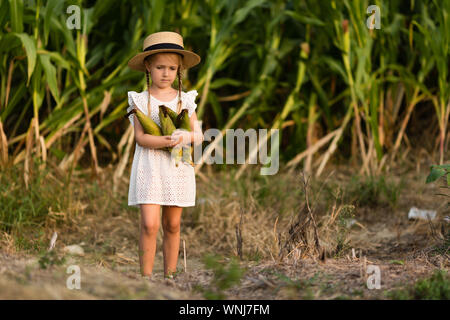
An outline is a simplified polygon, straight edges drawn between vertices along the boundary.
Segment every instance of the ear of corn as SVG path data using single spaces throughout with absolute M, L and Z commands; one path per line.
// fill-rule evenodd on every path
M 188 116 L 188 111 L 187 109 L 183 109 L 177 117 L 175 122 L 177 126 L 177 128 L 184 129 L 190 131 L 191 129 L 190 124 L 190 120 Z
M 177 118 L 177 113 L 171 109 L 167 107 L 165 109 L 167 112 L 170 118 L 175 126 L 178 127 L 177 124 L 176 120 Z
M 170 109 L 163 105 L 159 105 L 159 116 L 163 135 L 171 135 L 176 129 L 176 128 L 172 120 L 169 115 L 168 110 L 168 109 Z
M 137 117 L 142 126 L 145 133 L 157 136 L 161 136 L 164 134 L 163 133 L 160 127 L 153 120 L 146 116 L 143 112 L 136 108 L 135 108 L 125 115 L 126 118 L 132 114 L 136 114 Z M 167 147 L 165 147 L 161 149 L 170 152 L 172 150 Z
M 190 120 L 188 115 L 188 111 L 187 109 L 183 109 L 177 117 L 176 122 L 178 126 L 179 129 L 183 129 L 189 131 L 191 131 Z M 193 146 L 185 146 L 183 147 L 182 148 L 182 161 L 191 165 L 192 166 L 194 166 L 192 159 Z
M 162 136 L 162 132 L 160 127 L 150 118 L 143 113 L 143 112 L 136 108 L 131 111 L 131 113 L 135 113 L 139 121 L 142 126 L 145 133 L 157 136 Z
M 172 135 L 172 134 L 176 129 L 176 128 L 169 114 L 168 109 L 170 109 L 163 105 L 159 105 L 159 116 L 161 124 L 162 132 L 165 135 Z M 176 148 L 174 152 L 173 151 L 173 147 L 169 147 L 171 148 L 167 148 L 167 149 L 175 159 L 175 163 L 178 168 L 178 164 L 181 159 L 182 155 L 182 148 Z
M 176 147 L 178 148 L 168 148 L 172 150 L 170 152 L 172 157 L 174 158 L 176 167 L 178 167 L 178 165 L 182 158 L 182 148 L 180 147 Z
M 175 112 L 163 105 L 161 105 L 159 109 L 159 115 L 161 124 L 161 128 L 151 119 L 144 114 L 143 112 L 136 108 L 130 111 L 127 115 L 128 116 L 133 113 L 136 115 L 143 128 L 145 133 L 157 136 L 167 135 L 171 135 L 176 129 L 173 120 L 177 121 L 177 117 Z M 163 150 L 173 153 L 175 159 L 175 163 L 177 167 L 181 159 L 183 159 L 183 161 L 193 165 L 193 164 L 190 158 L 189 148 L 176 148 L 174 152 L 172 147 L 164 147 Z M 186 127 L 186 122 L 183 120 L 182 122 L 183 128 Z
M 194 167 L 194 162 L 193 164 L 192 158 L 191 156 L 193 151 L 193 147 L 191 146 L 183 146 L 182 149 L 182 161 L 186 163 L 187 163 L 193 167 Z

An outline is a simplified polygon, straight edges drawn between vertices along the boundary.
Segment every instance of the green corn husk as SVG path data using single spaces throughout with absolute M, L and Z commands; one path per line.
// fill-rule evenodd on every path
M 164 106 L 170 118 L 175 126 L 176 127 L 177 127 L 176 123 L 177 113 L 171 109 L 165 106 Z M 162 148 L 170 153 L 172 149 L 169 150 L 169 147 Z
M 176 129 L 175 125 L 169 115 L 168 109 L 165 105 L 160 105 L 159 108 L 159 116 L 163 135 L 171 135 Z
M 176 127 L 178 127 L 177 122 L 177 116 L 178 116 L 176 112 L 171 109 L 167 107 L 166 106 L 166 110 L 173 123 Z
M 168 110 L 169 108 L 163 105 L 159 105 L 159 116 L 163 135 L 172 135 L 172 134 L 176 129 L 176 128 L 169 114 Z M 178 164 L 182 157 L 182 149 L 181 147 L 178 151 L 177 148 L 175 154 L 172 154 L 173 147 L 169 147 L 171 148 L 164 148 L 169 152 L 175 157 L 175 163 L 178 168 Z
M 190 131 L 191 129 L 190 124 L 190 120 L 188 116 L 188 111 L 187 109 L 183 109 L 177 117 L 175 122 L 177 126 L 177 128 L 182 129 L 184 129 Z
M 188 111 L 187 109 L 183 109 L 177 117 L 176 121 L 178 129 L 183 129 L 189 131 L 191 131 L 190 120 L 188 115 Z M 182 149 L 182 161 L 191 165 L 191 166 L 195 166 L 192 160 L 193 147 L 191 146 L 183 146 Z
M 182 161 L 186 163 L 187 163 L 193 167 L 194 167 L 194 163 L 193 163 L 191 155 L 192 155 L 193 151 L 193 147 L 191 146 L 183 146 L 182 149 Z
M 143 112 L 136 108 L 132 109 L 129 114 L 135 113 L 139 121 L 142 126 L 145 133 L 157 136 L 162 136 L 162 132 L 160 127 L 149 117 L 144 114 Z

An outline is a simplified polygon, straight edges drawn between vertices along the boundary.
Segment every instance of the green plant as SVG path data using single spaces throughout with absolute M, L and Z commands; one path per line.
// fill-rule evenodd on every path
M 256 248 L 252 250 L 248 253 L 248 258 L 249 260 L 258 262 L 263 258 L 263 254 L 257 249 L 259 248 Z
M 24 183 L 24 169 L 22 165 L 10 166 L 4 169 L 0 170 L 0 229 L 9 233 L 22 233 L 27 227 L 35 231 L 41 228 L 48 215 L 50 206 L 54 210 L 63 211 L 66 206 L 65 188 L 61 188 L 61 184 L 57 184 L 50 180 L 52 173 L 48 167 L 42 168 L 42 160 L 34 156 L 32 156 L 29 168 L 28 183 Z
M 295 293 L 300 293 L 302 298 L 306 300 L 310 300 L 314 298 L 314 294 L 312 288 L 312 287 L 316 282 L 321 272 L 316 272 L 311 278 L 294 280 L 284 274 L 275 272 L 275 276 L 282 281 L 287 288 L 295 291 Z
M 354 200 L 358 206 L 365 206 L 374 207 L 388 205 L 392 208 L 396 207 L 401 189 L 403 188 L 403 182 L 396 183 L 389 181 L 383 176 L 370 176 L 362 179 L 358 176 L 353 176 L 349 186 L 349 193 L 352 199 L 349 200 Z
M 30 231 L 27 230 L 23 232 L 18 232 L 14 236 L 15 242 L 14 242 L 17 250 L 21 250 L 32 253 L 40 252 L 47 246 L 47 242 L 44 235 L 44 232 L 41 228 L 36 230 Z
M 364 292 L 363 289 L 355 289 L 353 290 L 349 293 L 353 296 L 357 296 L 362 297 L 364 296 Z
M 448 187 L 450 187 L 450 164 L 446 164 L 442 165 L 432 165 L 430 168 L 430 172 L 426 179 L 426 183 L 430 183 L 435 181 L 441 178 L 446 179 L 447 188 Z
M 385 294 L 391 299 L 402 300 L 416 299 L 425 300 L 450 300 L 450 277 L 446 270 L 436 270 L 430 277 L 423 279 L 419 280 L 412 286 L 408 288 L 404 289 L 390 291 Z
M 348 234 L 350 229 L 349 222 L 350 219 L 354 218 L 354 211 L 355 207 L 352 205 L 346 205 L 342 207 L 337 220 L 337 228 L 338 226 L 336 237 L 336 242 L 337 242 L 334 254 L 335 257 L 340 257 L 351 247 L 347 239 Z
M 433 0 L 411 1 L 407 6 L 400 0 L 377 0 L 376 4 L 382 8 L 382 30 L 371 30 L 366 27 L 368 0 L 350 1 L 272 1 L 182 0 L 179 5 L 169 1 L 142 1 L 131 6 L 124 2 L 106 0 L 100 1 L 17 0 L 0 2 L 0 146 L 0 162 L 21 162 L 25 159 L 27 136 L 39 143 L 32 144 L 31 153 L 60 162 L 62 170 L 81 161 L 80 151 L 89 148 L 93 166 L 97 167 L 97 153 L 113 161 L 127 161 L 132 131 L 125 135 L 123 112 L 127 105 L 126 91 L 145 87 L 145 78 L 127 67 L 127 58 L 141 50 L 142 41 L 150 33 L 171 28 L 182 34 L 187 46 L 202 57 L 202 63 L 185 77 L 183 89 L 192 88 L 200 92 L 197 115 L 209 127 L 219 128 L 223 135 L 214 140 L 215 146 L 221 142 L 227 130 L 244 125 L 248 128 L 278 128 L 283 136 L 281 140 L 284 145 L 282 157 L 310 157 L 323 148 L 327 148 L 317 172 L 323 172 L 324 166 L 335 152 L 347 153 L 346 146 L 354 140 L 351 156 L 360 155 L 363 172 L 367 173 L 381 168 L 387 155 L 398 151 L 416 105 L 425 104 L 436 111 L 424 119 L 430 128 L 434 116 L 438 119 L 441 159 L 443 155 L 450 111 L 448 83 L 449 2 Z M 68 29 L 66 10 L 69 3 L 80 6 L 80 29 Z M 208 148 L 205 158 L 215 149 Z
M 450 248 L 450 230 L 447 230 L 447 231 L 442 242 L 437 244 L 433 246 L 432 253 L 436 255 L 443 255 L 448 257 L 448 253 Z
M 52 251 L 44 251 L 44 252 L 40 254 L 40 257 L 38 261 L 41 269 L 47 269 L 47 267 L 55 265 L 61 265 L 65 263 L 66 259 L 64 255 L 60 255 L 54 250 L 50 250 Z
M 237 284 L 239 284 L 241 279 L 245 272 L 245 269 L 241 268 L 238 261 L 233 257 L 228 263 L 224 263 L 224 258 L 218 255 L 209 254 L 204 256 L 203 260 L 206 268 L 212 270 L 213 274 L 213 277 L 210 284 L 207 288 L 203 288 L 199 286 L 195 287 L 203 294 L 206 299 L 226 299 L 226 294 L 225 296 L 224 290 L 228 289 Z
M 450 2 L 446 1 L 442 2 L 434 0 L 427 5 L 422 6 L 422 14 L 419 21 L 415 20 L 412 21 L 413 25 L 418 28 L 424 39 L 424 45 L 420 47 L 421 54 L 431 57 L 431 63 L 436 65 L 437 72 L 438 92 L 432 99 L 439 125 L 440 133 L 439 137 L 440 143 L 440 164 L 442 164 L 444 159 L 444 154 L 445 136 L 447 131 L 450 112 L 450 97 L 449 74 L 449 58 L 450 32 L 448 32 L 450 24 L 449 16 L 450 8 Z M 440 9 L 435 11 L 432 9 Z
M 443 165 L 431 165 L 430 172 L 426 179 L 426 183 L 430 183 L 439 180 L 437 179 L 446 180 L 446 185 L 442 187 L 450 190 L 450 164 Z M 450 230 L 447 229 L 447 232 L 445 232 L 445 228 L 446 227 L 442 226 L 442 231 L 444 238 L 441 244 L 438 244 L 434 246 L 433 252 L 442 255 L 446 255 L 450 247 Z M 442 195 L 450 199 L 450 194 L 440 194 L 438 195 Z M 447 202 L 447 207 L 450 208 L 450 201 Z

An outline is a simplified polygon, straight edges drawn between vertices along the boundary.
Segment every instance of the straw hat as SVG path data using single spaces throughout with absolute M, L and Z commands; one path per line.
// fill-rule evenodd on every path
M 169 32 L 165 31 L 151 34 L 145 38 L 143 45 L 143 52 L 136 55 L 128 61 L 128 65 L 130 68 L 135 70 L 145 72 L 146 70 L 144 63 L 144 59 L 148 56 L 156 53 L 167 52 L 179 53 L 183 56 L 182 61 L 184 70 L 196 65 L 200 62 L 201 58 L 196 54 L 190 51 L 184 50 L 183 39 L 181 35 L 175 32 Z

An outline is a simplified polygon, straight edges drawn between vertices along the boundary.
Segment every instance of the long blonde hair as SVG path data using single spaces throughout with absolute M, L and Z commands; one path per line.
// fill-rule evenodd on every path
M 176 54 L 176 55 L 178 62 L 177 74 L 178 80 L 178 97 L 177 114 L 179 114 L 181 110 L 182 102 L 181 97 L 182 85 L 181 72 L 183 68 L 182 60 L 182 56 L 181 55 L 176 53 L 165 52 L 163 53 L 157 53 L 149 56 L 144 59 L 144 65 L 146 60 L 150 66 L 151 65 L 157 54 Z M 150 76 L 149 72 L 146 67 L 146 76 L 148 95 L 148 108 L 149 118 L 151 115 L 151 107 L 150 102 L 151 104 L 150 91 Z

